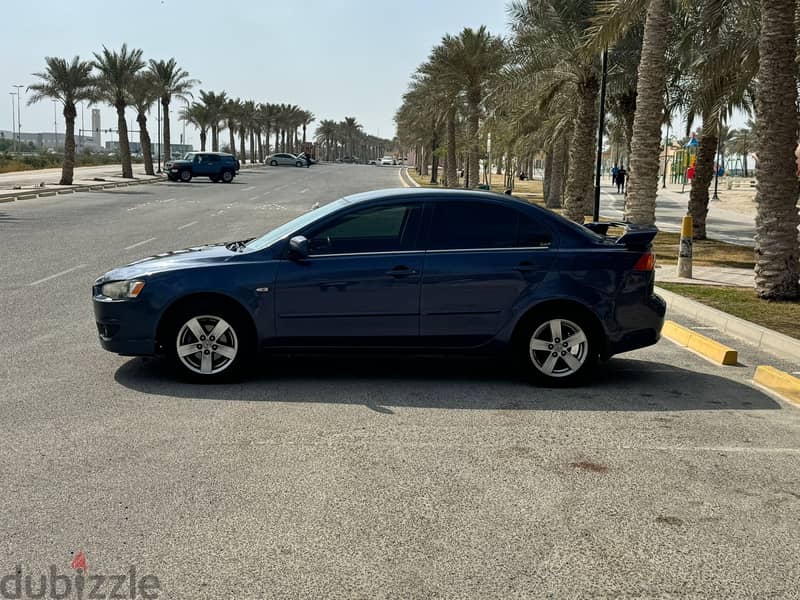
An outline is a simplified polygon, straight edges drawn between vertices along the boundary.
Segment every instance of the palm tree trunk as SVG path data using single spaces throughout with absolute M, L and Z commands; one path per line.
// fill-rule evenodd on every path
M 65 119 L 65 134 L 64 157 L 62 165 L 62 173 L 60 181 L 60 185 L 72 185 L 75 162 L 75 147 L 74 130 L 76 115 L 76 108 L 74 103 L 65 104 L 63 111 Z
M 703 118 L 703 131 L 699 145 L 695 167 L 695 174 L 691 187 L 687 213 L 693 217 L 693 239 L 706 240 L 706 220 L 708 211 L 709 195 L 709 189 L 714 176 L 714 161 L 718 140 L 718 120 L 707 113 Z
M 458 187 L 458 178 L 456 156 L 456 109 L 454 105 L 448 110 L 447 117 L 447 154 L 446 175 L 448 187 Z
M 255 151 L 256 153 L 255 144 L 255 131 L 251 128 L 249 132 L 250 141 L 249 145 L 250 147 L 250 162 L 251 164 L 255 162 Z
M 553 160 L 551 168 L 551 182 L 549 186 L 549 192 L 546 202 L 546 208 L 560 208 L 562 204 L 562 192 L 564 185 L 566 161 L 568 151 L 565 135 L 561 135 L 556 140 L 553 151 Z
M 203 129 L 201 129 L 200 133 L 201 151 L 205 152 L 206 148 L 207 134 L 207 130 Z
M 219 124 L 213 124 L 211 129 L 212 137 L 212 151 L 216 153 L 219 149 L 219 143 L 218 139 L 219 135 Z
M 118 117 L 118 132 L 120 151 L 120 155 L 122 166 L 122 178 L 133 178 L 132 167 L 132 163 L 128 135 L 127 125 L 125 117 L 125 105 L 116 106 Z
M 167 161 L 171 160 L 170 128 L 169 112 L 170 100 L 168 96 L 161 98 L 163 118 L 163 140 L 164 160 Z
M 229 138 L 229 143 L 230 153 L 236 157 L 235 134 L 235 125 L 233 121 L 229 120 L 228 122 Z
M 242 163 L 246 162 L 245 139 L 246 141 L 246 130 L 243 126 L 239 128 L 240 152 L 241 161 Z
M 545 158 L 543 180 L 543 194 L 545 202 L 546 206 L 549 201 L 550 190 L 552 178 L 554 150 L 552 146 L 547 149 Z
M 258 152 L 257 153 L 259 163 L 263 162 L 264 158 L 263 150 L 264 152 L 262 135 L 260 129 L 256 129 L 257 147 Z
M 468 90 L 467 97 L 467 101 L 469 113 L 467 121 L 468 159 L 468 178 L 465 187 L 474 188 L 479 184 L 479 155 L 480 151 L 479 128 L 479 123 L 481 94 L 480 89 L 474 90 Z
M 756 106 L 758 168 L 756 172 L 757 180 L 755 246 L 755 279 L 756 291 L 761 298 L 773 300 L 796 300 L 800 295 L 800 249 L 798 245 L 798 183 L 796 172 L 797 120 L 786 116 L 795 114 L 797 98 L 795 54 L 795 24 L 791 17 L 795 8 L 795 0 L 769 0 L 761 3 L 761 31 L 759 43 L 759 67 Z
M 667 70 L 666 57 L 671 23 L 670 0 L 650 0 L 647 13 L 638 77 L 636 105 L 629 162 L 630 174 L 626 199 L 625 217 L 636 224 L 651 225 L 655 224 L 655 208 L 658 189 L 658 179 L 661 133 L 664 109 L 664 94 Z
M 155 175 L 152 156 L 151 142 L 148 130 L 146 124 L 147 119 L 144 112 L 138 112 L 137 117 L 137 122 L 139 125 L 139 133 L 140 145 L 144 163 L 145 171 L 146 175 Z
M 593 161 L 598 115 L 596 108 L 599 88 L 599 83 L 595 75 L 589 75 L 584 83 L 580 87 L 580 97 L 577 114 L 575 119 L 572 142 L 570 146 L 570 161 L 565 194 L 565 216 L 578 223 L 583 223 L 587 214 L 591 214 Z

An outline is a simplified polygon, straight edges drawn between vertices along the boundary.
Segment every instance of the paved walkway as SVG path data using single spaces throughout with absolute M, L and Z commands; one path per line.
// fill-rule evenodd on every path
M 751 269 L 720 267 L 694 266 L 692 279 L 677 277 L 677 265 L 663 265 L 656 268 L 656 283 L 682 283 L 698 285 L 729 286 L 748 288 L 754 288 L 754 275 Z
M 707 222 L 707 233 L 709 238 L 739 245 L 753 247 L 755 224 L 754 217 L 722 208 L 718 201 L 710 201 Z M 669 189 L 659 189 L 656 207 L 656 226 L 666 231 L 680 231 L 682 218 L 686 215 L 689 196 L 689 188 L 683 193 Z M 624 195 L 616 193 L 616 189 L 605 183 L 601 188 L 601 215 L 608 218 L 622 219 L 624 211 Z

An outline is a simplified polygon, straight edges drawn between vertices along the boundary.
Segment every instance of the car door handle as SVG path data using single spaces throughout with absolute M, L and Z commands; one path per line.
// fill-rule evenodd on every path
M 535 267 L 530 261 L 524 261 L 512 269 L 519 272 L 528 272 L 533 271 Z
M 386 274 L 394 277 L 406 277 L 416 275 L 417 271 L 409 268 L 405 266 L 398 266 L 388 271 L 387 270 Z

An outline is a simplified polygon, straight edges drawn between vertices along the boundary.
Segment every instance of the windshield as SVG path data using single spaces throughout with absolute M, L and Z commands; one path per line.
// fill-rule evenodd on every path
M 194 153 L 186 153 L 183 158 L 183 160 L 187 160 L 189 161 L 193 160 L 194 156 Z
M 246 248 L 254 250 L 260 250 L 268 247 L 280 240 L 312 223 L 318 219 L 334 212 L 346 204 L 345 199 L 340 199 L 318 208 L 302 215 L 284 224 L 262 236 L 253 240 L 246 244 Z

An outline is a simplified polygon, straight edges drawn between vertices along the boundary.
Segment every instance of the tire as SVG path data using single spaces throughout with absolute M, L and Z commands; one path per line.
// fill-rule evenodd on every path
M 192 178 L 192 174 L 190 170 L 186 169 L 185 169 L 181 171 L 179 175 L 180 181 L 185 183 L 190 182 Z
M 599 352 L 599 342 L 592 323 L 578 311 L 566 309 L 554 309 L 526 318 L 520 325 L 516 334 L 515 349 L 516 359 L 526 375 L 537 384 L 553 387 L 568 387 L 584 383 L 597 364 Z
M 303 165 L 304 164 L 300 161 L 298 161 L 294 164 L 296 164 L 296 167 L 302 167 Z
M 209 176 L 209 179 L 214 183 L 218 183 L 220 180 L 219 176 L 213 175 L 214 176 Z
M 221 173 L 221 178 L 224 183 L 228 183 L 228 184 L 232 182 L 234 178 L 234 174 L 231 170 L 226 170 Z
M 270 165 L 274 167 L 278 165 L 278 164 L 276 160 L 272 160 L 270 163 Z
M 236 380 L 241 377 L 252 360 L 255 336 L 252 327 L 239 313 L 223 302 L 210 300 L 196 302 L 174 314 L 165 328 L 166 333 L 163 345 L 178 375 L 185 380 L 203 383 L 213 383 Z

